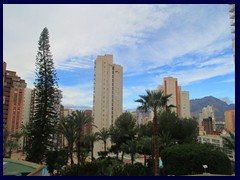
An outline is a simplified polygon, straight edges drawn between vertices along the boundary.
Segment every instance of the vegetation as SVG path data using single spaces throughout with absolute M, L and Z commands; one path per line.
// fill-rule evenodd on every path
M 141 104 L 142 105 L 137 108 L 140 110 L 142 110 L 147 111 L 152 110 L 154 114 L 153 119 L 153 125 L 154 143 L 154 168 L 155 176 L 158 176 L 159 174 L 159 142 L 158 127 L 157 116 L 158 112 L 162 110 L 163 109 L 167 110 L 167 102 L 169 98 L 172 95 L 164 95 L 163 91 L 152 91 L 146 90 L 147 94 L 148 95 L 140 95 L 140 99 L 134 101 Z
M 103 141 L 104 145 L 104 150 L 106 154 L 107 151 L 107 140 L 109 137 L 109 130 L 107 128 L 103 128 L 98 132 L 96 132 L 97 138 L 99 140 Z
M 145 167 L 140 163 L 130 164 L 125 164 L 119 160 L 115 158 L 111 158 L 107 157 L 109 158 L 98 159 L 90 163 L 84 163 L 80 165 L 75 165 L 67 166 L 66 169 L 60 171 L 59 175 L 66 176 L 140 176 L 153 175 L 149 168 Z
M 27 124 L 22 124 L 21 127 L 21 131 L 23 138 L 23 147 L 22 152 L 24 155 L 25 151 L 25 150 L 28 144 L 29 138 L 28 139 L 30 131 L 29 127 L 30 129 L 29 123 L 25 123 Z
M 6 125 L 4 125 L 3 128 L 3 156 L 5 157 L 6 154 L 7 140 L 10 133 L 8 130 Z
M 91 155 L 91 159 L 93 162 L 94 158 L 93 154 L 94 146 L 94 142 L 98 140 L 98 138 L 97 133 L 89 133 L 91 134 L 86 134 L 84 137 L 85 141 L 88 145 L 90 147 Z
M 17 144 L 18 144 L 19 140 L 22 136 L 23 134 L 20 132 L 16 131 L 15 133 L 11 134 L 11 137 L 15 139 Z M 17 153 L 19 149 L 18 150 L 19 146 L 17 146 Z
M 110 151 L 114 152 L 117 156 L 118 159 L 118 154 L 121 150 L 122 152 L 122 161 L 123 159 L 124 153 L 126 149 L 122 149 L 123 146 L 121 146 L 125 143 L 130 140 L 130 141 L 134 139 L 137 133 L 137 130 L 136 121 L 133 117 L 131 113 L 127 112 L 126 112 L 119 116 L 115 122 L 115 124 L 110 127 L 110 132 L 109 130 L 111 141 L 113 144 L 110 150 Z
M 91 123 L 93 122 L 91 117 L 83 111 L 76 110 L 68 117 L 74 122 L 74 126 L 71 128 L 76 132 L 76 150 L 77 154 L 78 164 L 80 164 L 81 160 L 81 144 L 83 140 L 84 134 L 84 129 L 88 124 L 88 126 L 93 124 Z
M 77 132 L 73 129 L 74 125 L 74 122 L 70 119 L 69 115 L 68 117 L 66 117 L 60 120 L 59 127 L 58 126 L 58 131 L 63 134 L 63 136 L 67 139 L 68 143 L 68 152 L 70 156 L 71 164 L 74 164 L 73 158 L 73 154 L 74 144 L 77 136 Z
M 161 149 L 165 147 L 166 146 L 172 145 L 178 143 L 176 144 L 186 143 L 197 142 L 198 130 L 198 124 L 196 120 L 194 119 L 189 119 L 183 118 L 185 119 L 180 118 L 173 112 L 169 112 L 163 111 L 158 114 L 159 129 L 159 133 L 162 144 L 161 145 Z
M 192 143 L 190 144 L 184 144 L 167 147 L 161 152 L 161 156 L 163 163 L 165 173 L 168 174 L 181 175 L 200 174 L 204 172 L 203 164 L 208 166 L 207 172 L 213 174 L 231 174 L 231 165 L 230 161 L 226 155 L 218 148 L 210 144 L 204 144 Z
M 9 140 L 8 140 L 6 144 L 6 148 L 8 148 L 8 158 L 11 158 L 12 152 L 13 150 L 18 148 L 18 142 L 17 144 L 16 140 L 11 139 Z
M 54 170 L 56 170 L 56 173 L 60 173 L 60 172 L 62 168 L 63 167 L 67 164 L 68 160 L 68 151 L 65 149 L 63 149 L 59 151 L 48 151 L 46 161 L 47 166 L 48 170 L 48 172 L 52 175 L 54 174 Z
M 224 139 L 224 146 L 225 146 L 231 150 L 235 151 L 235 135 L 231 132 L 229 132 L 229 137 L 223 137 L 225 136 L 221 137 Z
M 59 89 L 57 89 L 57 79 L 53 61 L 52 56 L 50 51 L 49 36 L 48 28 L 44 28 L 40 36 L 38 44 L 38 49 L 36 59 L 36 77 L 34 82 L 36 95 L 35 102 L 34 116 L 30 123 L 30 130 L 29 141 L 27 149 L 27 160 L 33 162 L 40 163 L 45 161 L 46 156 L 49 149 L 53 149 L 54 145 L 54 138 L 56 130 L 55 126 L 59 120 L 59 113 L 57 110 L 60 105 Z

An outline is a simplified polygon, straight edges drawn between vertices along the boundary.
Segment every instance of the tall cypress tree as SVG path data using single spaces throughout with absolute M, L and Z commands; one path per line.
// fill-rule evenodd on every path
M 38 163 L 45 161 L 46 155 L 48 150 L 52 149 L 54 145 L 54 140 L 56 127 L 59 117 L 58 107 L 60 106 L 59 96 L 59 92 L 57 82 L 56 72 L 50 50 L 49 39 L 49 33 L 47 28 L 44 28 L 40 36 L 38 44 L 38 49 L 36 59 L 36 73 L 34 85 L 35 85 L 35 97 L 34 105 L 35 103 L 34 112 L 34 116 L 30 123 L 30 137 L 29 143 L 27 149 L 27 160 Z

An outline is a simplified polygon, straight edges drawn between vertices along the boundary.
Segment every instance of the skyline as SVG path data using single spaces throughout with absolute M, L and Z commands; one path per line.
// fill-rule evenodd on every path
M 229 15 L 229 5 L 214 4 L 210 5 L 155 5 L 17 5 L 3 4 L 3 50 L 4 60 L 7 64 L 7 69 L 15 71 L 22 78 L 26 80 L 28 87 L 32 88 L 35 74 L 35 58 L 37 51 L 37 45 L 42 29 L 46 26 L 49 30 L 51 50 L 57 73 L 59 87 L 63 92 L 62 104 L 93 106 L 93 87 L 94 61 L 98 55 L 113 54 L 113 61 L 123 67 L 123 109 L 136 108 L 139 104 L 134 102 L 140 95 L 145 94 L 145 89 L 155 90 L 158 85 L 162 85 L 163 78 L 169 76 L 176 78 L 183 91 L 189 91 L 190 99 L 199 98 L 210 95 L 219 98 L 227 97 L 235 104 L 235 66 L 233 57 L 231 29 Z

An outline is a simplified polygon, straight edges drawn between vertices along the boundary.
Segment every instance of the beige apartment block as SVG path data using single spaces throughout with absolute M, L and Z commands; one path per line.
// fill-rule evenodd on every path
M 176 107 L 171 110 L 176 113 L 179 117 L 186 118 L 190 118 L 191 116 L 190 111 L 190 107 L 189 92 L 187 91 L 183 91 L 181 90 L 181 86 L 178 86 L 178 82 L 177 78 L 169 77 L 167 77 L 163 79 L 163 85 L 159 85 L 157 89 L 158 90 L 162 90 L 166 96 L 166 94 L 171 94 L 173 95 L 169 98 L 168 105 L 173 105 Z
M 235 132 L 235 110 L 229 110 L 225 112 L 225 127 L 228 132 Z
M 113 55 L 105 55 L 103 56 L 97 56 L 94 66 L 94 76 L 93 109 L 93 116 L 94 124 L 98 127 L 93 129 L 94 133 L 104 128 L 109 128 L 122 113 L 123 86 L 123 68 L 119 65 L 113 64 Z M 94 156 L 96 156 L 98 151 L 104 151 L 104 144 L 100 141 L 95 144 L 94 149 Z M 107 145 L 108 149 L 111 146 L 110 141 L 108 141 Z

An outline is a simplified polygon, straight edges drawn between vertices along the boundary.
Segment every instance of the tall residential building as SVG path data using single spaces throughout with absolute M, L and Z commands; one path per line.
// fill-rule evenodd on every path
M 23 119 L 22 124 L 24 124 L 25 125 L 28 121 L 29 123 L 30 118 L 31 102 L 31 97 L 32 89 L 28 88 L 26 88 L 25 91 L 24 99 L 23 110 Z
M 93 129 L 94 133 L 104 128 L 109 128 L 122 113 L 123 85 L 123 68 L 119 65 L 113 64 L 113 55 L 105 55 L 103 56 L 97 56 L 94 66 L 94 81 L 93 104 L 93 116 L 94 124 L 98 127 Z M 96 155 L 96 152 L 103 151 L 104 147 L 103 143 L 99 141 L 94 147 L 94 155 Z M 110 141 L 107 142 L 107 147 L 110 147 Z
M 32 89 L 28 88 L 27 89 L 26 87 L 24 96 L 23 111 L 22 124 L 25 125 L 27 124 L 25 123 L 28 123 L 30 119 L 30 115 L 31 99 L 31 95 Z M 20 139 L 20 140 L 22 147 L 20 148 L 23 148 L 24 142 L 23 144 L 24 139 L 23 135 Z
M 93 130 L 91 122 L 90 124 L 87 124 L 84 129 L 84 134 L 88 134 L 92 133 L 92 128 Z M 85 114 L 91 118 L 92 118 L 92 110 L 85 110 L 85 112 L 84 110 Z
M 7 70 L 7 64 L 5 63 L 4 62 L 3 69 L 4 84 L 3 89 L 3 123 L 8 126 L 7 127 L 9 132 L 12 133 L 16 132 L 16 131 L 20 132 L 21 131 L 21 127 L 23 115 L 22 116 L 23 110 L 24 97 L 26 85 L 25 80 L 21 79 L 16 73 L 17 72 Z
M 230 23 L 232 27 L 232 29 L 231 33 L 233 34 L 232 44 L 233 50 L 234 62 L 235 64 L 235 4 L 230 4 L 230 11 L 229 9 L 230 15 L 231 23 Z
M 235 110 L 228 110 L 230 111 L 226 111 L 225 114 L 225 125 L 226 131 L 235 132 Z
M 63 111 L 63 117 L 67 117 L 67 116 L 72 114 L 73 110 L 68 108 L 64 108 Z
M 204 130 L 206 134 L 212 134 L 213 131 L 212 118 L 210 117 L 206 118 L 204 118 L 202 122 L 202 125 Z
M 201 112 L 199 112 L 199 131 L 205 131 L 207 130 L 203 128 L 205 127 L 200 127 L 203 126 L 203 121 L 204 119 L 208 119 L 211 118 L 212 126 L 212 130 L 215 131 L 217 130 L 216 125 L 216 120 L 215 118 L 214 107 L 209 105 L 208 106 L 203 108 Z M 199 133 L 202 134 L 202 132 Z
M 167 104 L 170 105 L 170 104 L 175 106 L 175 108 L 172 108 L 172 112 L 173 110 L 179 117 L 186 118 L 190 118 L 191 116 L 190 111 L 190 107 L 189 92 L 187 91 L 182 91 L 181 86 L 178 86 L 178 82 L 177 78 L 170 77 L 166 77 L 163 81 L 163 85 L 158 86 L 157 90 L 162 90 L 166 96 L 166 94 L 171 94 L 173 95 L 169 98 L 169 100 Z

